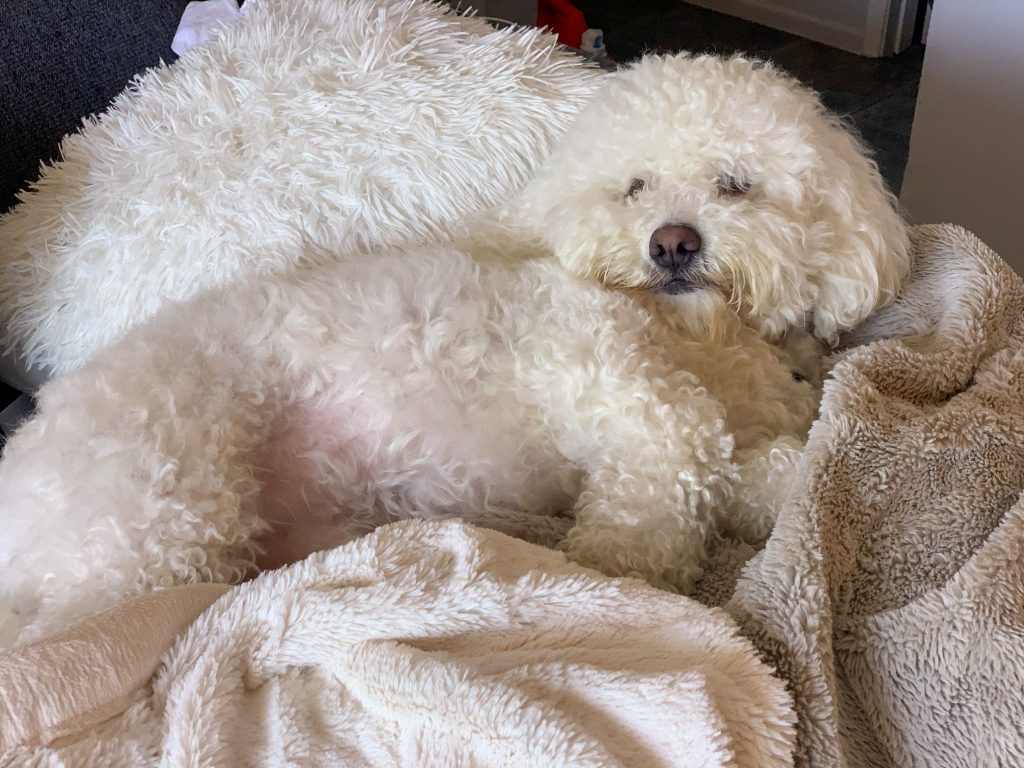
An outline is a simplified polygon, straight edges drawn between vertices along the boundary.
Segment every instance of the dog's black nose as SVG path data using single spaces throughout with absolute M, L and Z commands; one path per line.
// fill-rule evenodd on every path
M 699 233 L 690 226 L 682 225 L 668 225 L 658 228 L 652 235 L 649 248 L 652 261 L 661 268 L 673 270 L 682 268 L 688 265 L 694 254 L 700 250 L 702 243 Z

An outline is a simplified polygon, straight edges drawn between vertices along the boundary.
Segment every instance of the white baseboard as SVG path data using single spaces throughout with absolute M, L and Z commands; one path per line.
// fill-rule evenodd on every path
M 691 4 L 760 24 L 861 55 L 876 56 L 882 55 L 876 42 L 866 43 L 865 38 L 866 29 L 837 22 L 829 18 L 787 7 L 769 0 L 688 0 Z

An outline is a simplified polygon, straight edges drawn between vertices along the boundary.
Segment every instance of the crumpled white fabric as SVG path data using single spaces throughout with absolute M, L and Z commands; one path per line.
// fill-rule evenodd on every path
M 242 17 L 237 0 L 194 0 L 186 6 L 170 47 L 178 56 L 182 56 L 189 50 L 212 39 L 220 28 L 233 26 Z
M 629 579 L 609 579 L 567 561 L 562 554 L 456 521 L 409 521 L 384 527 L 365 538 L 237 587 L 216 601 L 171 648 L 153 679 L 132 692 L 110 691 L 125 702 L 119 715 L 75 734 L 49 720 L 50 732 L 66 734 L 48 746 L 24 742 L 0 756 L 0 764 L 66 766 L 278 766 L 287 764 L 365 766 L 777 766 L 790 765 L 795 726 L 790 696 L 725 613 Z M 96 656 L 107 653 L 112 667 L 133 654 L 120 645 L 138 632 L 120 632 L 120 641 L 48 655 L 49 671 L 92 653 L 89 680 L 108 680 Z M 23 678 L 17 711 L 32 707 L 32 696 L 49 699 Z M 71 710 L 81 691 L 60 697 Z M 18 695 L 0 682 L 0 697 Z M 92 712 L 103 703 L 91 694 Z M 73 724 L 81 713 L 65 712 Z

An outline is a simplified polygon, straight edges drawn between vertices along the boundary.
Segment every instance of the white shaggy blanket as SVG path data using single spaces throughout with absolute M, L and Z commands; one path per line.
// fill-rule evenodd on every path
M 568 562 L 562 555 L 497 533 L 450 521 L 400 523 L 229 591 L 172 644 L 173 635 L 229 588 L 210 585 L 182 587 L 147 596 L 41 644 L 0 654 L 0 763 L 6 766 L 280 766 L 285 764 L 367 766 L 751 766 L 788 766 L 795 736 L 790 696 L 724 613 L 632 580 L 608 579 Z
M 60 162 L 48 167 L 15 209 L 0 218 L 0 353 L 0 377 L 25 387 L 44 374 L 28 364 L 58 372 L 73 369 L 165 304 L 252 273 L 282 271 L 314 251 L 339 257 L 369 248 L 397 248 L 443 235 L 451 224 L 507 199 L 524 184 L 600 81 L 603 74 L 557 44 L 554 37 L 532 29 L 495 30 L 482 20 L 455 15 L 446 6 L 420 0 L 248 0 L 239 25 L 171 65 L 149 71 L 124 92 L 106 112 L 63 141 Z

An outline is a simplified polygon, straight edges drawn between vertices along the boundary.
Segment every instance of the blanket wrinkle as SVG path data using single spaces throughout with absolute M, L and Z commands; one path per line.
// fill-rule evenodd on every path
M 748 562 L 727 607 L 790 685 L 799 715 L 796 763 L 802 766 L 959 766 L 1024 764 L 1024 559 L 1024 352 L 1024 280 L 973 235 L 951 224 L 912 227 L 915 266 L 897 301 L 850 334 L 825 387 L 820 416 L 812 429 L 803 461 L 801 480 L 763 551 Z
M 165 596 L 147 595 L 133 603 L 130 610 L 120 607 L 70 629 L 61 635 L 23 648 L 0 651 L 0 754 L 20 743 L 49 741 L 90 728 L 125 710 L 157 669 L 159 657 L 169 646 L 174 637 L 184 631 L 198 615 L 229 589 L 226 585 L 196 584 L 179 587 Z
M 457 521 L 407 521 L 386 526 L 364 538 L 234 588 L 199 617 L 163 656 L 161 668 L 117 717 L 56 743 L 1 727 L 0 765 L 105 765 L 274 766 L 299 762 L 312 765 L 419 766 L 783 766 L 790 765 L 795 736 L 790 696 L 726 613 L 630 579 L 610 579 L 568 561 L 561 553 Z M 149 596 L 149 600 L 174 600 L 177 587 Z M 136 602 L 120 609 L 130 618 Z M 71 655 L 53 663 L 73 666 Z M 9 694 L 0 676 L 0 697 Z M 105 663 L 121 664 L 116 652 Z

